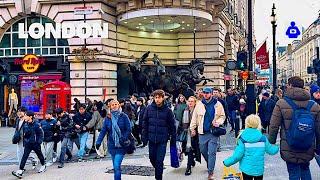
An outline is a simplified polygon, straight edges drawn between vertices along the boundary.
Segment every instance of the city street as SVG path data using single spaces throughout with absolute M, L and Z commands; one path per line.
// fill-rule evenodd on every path
M 30 165 L 25 166 L 27 170 L 24 175 L 24 179 L 36 180 L 47 179 L 53 180 L 64 179 L 72 180 L 87 179 L 101 180 L 104 179 L 113 179 L 113 174 L 104 173 L 108 170 L 112 169 L 112 163 L 109 157 L 99 160 L 95 159 L 91 159 L 86 162 L 75 162 L 66 164 L 64 169 L 58 169 L 56 164 L 49 167 L 45 173 L 39 174 L 34 170 L 32 170 Z M 11 137 L 14 130 L 10 128 L 0 128 L 0 169 L 1 179 L 15 179 L 11 174 L 12 171 L 17 169 L 16 160 L 16 153 L 15 155 L 16 146 L 11 144 Z M 193 172 L 191 176 L 186 177 L 184 174 L 186 166 L 186 159 L 184 159 L 180 168 L 176 169 L 170 167 L 170 157 L 168 151 L 165 161 L 164 179 L 167 180 L 190 179 L 196 179 L 203 180 L 207 178 L 206 165 L 205 163 L 199 164 L 197 163 L 195 168 L 193 168 Z M 288 175 L 284 161 L 280 157 L 279 153 L 275 156 L 270 156 L 266 155 L 265 174 L 265 179 L 269 180 L 281 180 L 288 179 Z M 218 179 L 222 178 L 223 168 L 222 160 L 232 154 L 232 149 L 234 141 L 230 134 L 228 134 L 221 139 L 222 152 L 218 152 L 217 157 L 215 173 L 215 177 Z M 134 155 L 126 156 L 123 162 L 123 165 L 139 166 L 146 166 L 150 167 L 151 165 L 148 158 L 148 148 L 138 149 Z M 311 163 L 311 170 L 313 179 L 320 179 L 319 169 L 314 160 Z M 127 175 L 123 175 L 123 180 L 152 179 L 155 177 L 149 176 Z M 87 143 L 90 146 L 91 141 Z M 238 168 L 238 164 L 234 167 Z M 74 154 L 77 149 L 75 148 Z

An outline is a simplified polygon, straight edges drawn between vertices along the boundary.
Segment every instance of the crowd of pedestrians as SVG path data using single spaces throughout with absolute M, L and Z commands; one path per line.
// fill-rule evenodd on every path
M 284 91 L 279 89 L 273 94 L 267 89 L 262 90 L 257 97 L 258 106 L 257 115 L 248 113 L 247 99 L 245 93 L 234 89 L 228 89 L 226 95 L 219 88 L 207 87 L 198 90 L 194 96 L 187 97 L 180 95 L 173 101 L 171 95 L 161 90 L 155 90 L 148 99 L 144 94 L 139 95 L 135 94 L 119 100 L 109 99 L 105 102 L 86 100 L 86 104 L 81 104 L 78 99 L 74 99 L 75 114 L 71 115 L 59 108 L 47 111 L 43 120 L 34 119 L 34 113 L 22 107 L 18 110 L 18 116 L 15 128 L 19 135 L 19 141 L 15 142 L 17 146 L 17 156 L 19 163 L 19 170 L 11 172 L 15 176 L 21 178 L 25 170 L 24 167 L 29 157 L 34 168 L 38 162 L 37 156 L 41 164 L 39 173 L 43 172 L 58 159 L 58 168 L 63 168 L 66 162 L 73 160 L 73 144 L 78 148 L 77 157 L 81 162 L 92 148 L 87 147 L 87 140 L 91 131 L 93 135 L 93 147 L 97 153 L 97 158 L 102 158 L 110 153 L 113 164 L 115 180 L 121 180 L 121 164 L 126 154 L 132 154 L 135 147 L 142 148 L 148 146 L 150 163 L 155 168 L 155 179 L 162 180 L 167 145 L 174 146 L 181 144 L 181 153 L 187 156 L 186 176 L 190 175 L 197 162 L 201 163 L 201 154 L 207 165 L 208 179 L 214 179 L 217 153 L 220 149 L 220 136 L 225 134 L 228 128 L 231 127 L 230 132 L 235 134 L 237 144 L 233 154 L 223 161 L 224 166 L 230 166 L 238 162 L 244 180 L 251 179 L 263 179 L 265 159 L 264 154 L 274 155 L 280 150 L 276 143 L 277 135 L 280 128 L 280 149 L 282 159 L 286 162 L 290 180 L 311 179 L 309 165 L 315 154 L 320 154 L 320 87 L 316 85 L 310 86 L 310 92 L 305 89 L 303 80 L 298 77 L 292 77 Z M 302 146 L 296 143 L 299 138 L 306 138 Z M 60 142 L 61 146 L 59 159 L 57 153 L 57 146 Z

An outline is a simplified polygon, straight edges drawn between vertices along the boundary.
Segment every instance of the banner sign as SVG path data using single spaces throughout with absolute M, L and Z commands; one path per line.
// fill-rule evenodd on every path
M 261 68 L 262 70 L 265 69 L 269 69 L 270 67 L 269 63 L 264 63 L 266 64 L 261 64 Z
M 264 64 L 269 63 L 269 55 L 267 51 L 266 40 L 261 47 L 260 47 L 256 53 L 256 64 Z

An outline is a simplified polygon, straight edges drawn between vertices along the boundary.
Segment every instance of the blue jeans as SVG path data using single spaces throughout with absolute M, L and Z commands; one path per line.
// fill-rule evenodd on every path
M 73 142 L 70 138 L 64 137 L 61 143 L 60 161 L 60 163 L 64 163 L 66 153 L 70 158 L 72 156 Z
M 312 180 L 311 176 L 310 167 L 309 169 L 310 163 L 300 164 L 293 163 L 287 162 L 287 167 L 289 175 L 289 180 Z
M 218 144 L 219 137 L 215 136 L 210 133 L 206 133 L 204 134 L 200 134 L 199 137 L 199 142 L 201 154 L 202 154 L 207 163 L 208 170 L 208 174 L 212 174 L 214 171 L 216 159 L 216 155 Z
M 114 171 L 114 180 L 121 180 L 121 164 L 124 157 L 124 154 L 120 154 L 120 153 L 118 154 L 111 154 L 112 158 L 113 165 Z
M 89 133 L 87 132 L 83 133 L 78 134 L 80 143 L 80 148 L 78 152 L 78 158 L 83 158 L 85 154 L 86 150 L 85 152 L 86 143 L 88 138 Z
M 235 131 L 236 137 L 239 132 L 240 128 L 240 123 L 238 117 L 237 119 L 237 114 L 235 110 L 231 111 L 229 111 L 229 117 L 231 126 L 234 131 L 235 129 Z
M 167 143 L 160 143 L 154 144 L 156 143 L 149 142 L 149 158 L 152 165 L 155 169 L 155 179 L 158 180 L 162 180 L 164 161 L 165 156 L 166 152 L 166 149 Z

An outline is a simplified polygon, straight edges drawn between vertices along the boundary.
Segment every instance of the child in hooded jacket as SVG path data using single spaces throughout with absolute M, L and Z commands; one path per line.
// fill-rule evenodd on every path
M 232 156 L 228 158 L 223 161 L 224 165 L 228 167 L 240 161 L 240 170 L 242 171 L 243 179 L 246 180 L 251 180 L 255 179 L 256 180 L 263 179 L 264 169 L 264 161 L 265 161 L 264 157 L 265 153 L 272 155 L 274 155 L 279 151 L 279 147 L 275 145 L 271 145 L 268 140 L 266 136 L 262 134 L 261 129 L 261 121 L 258 115 L 250 115 L 245 119 L 245 124 L 246 128 L 240 134 L 237 142 L 237 146 Z

